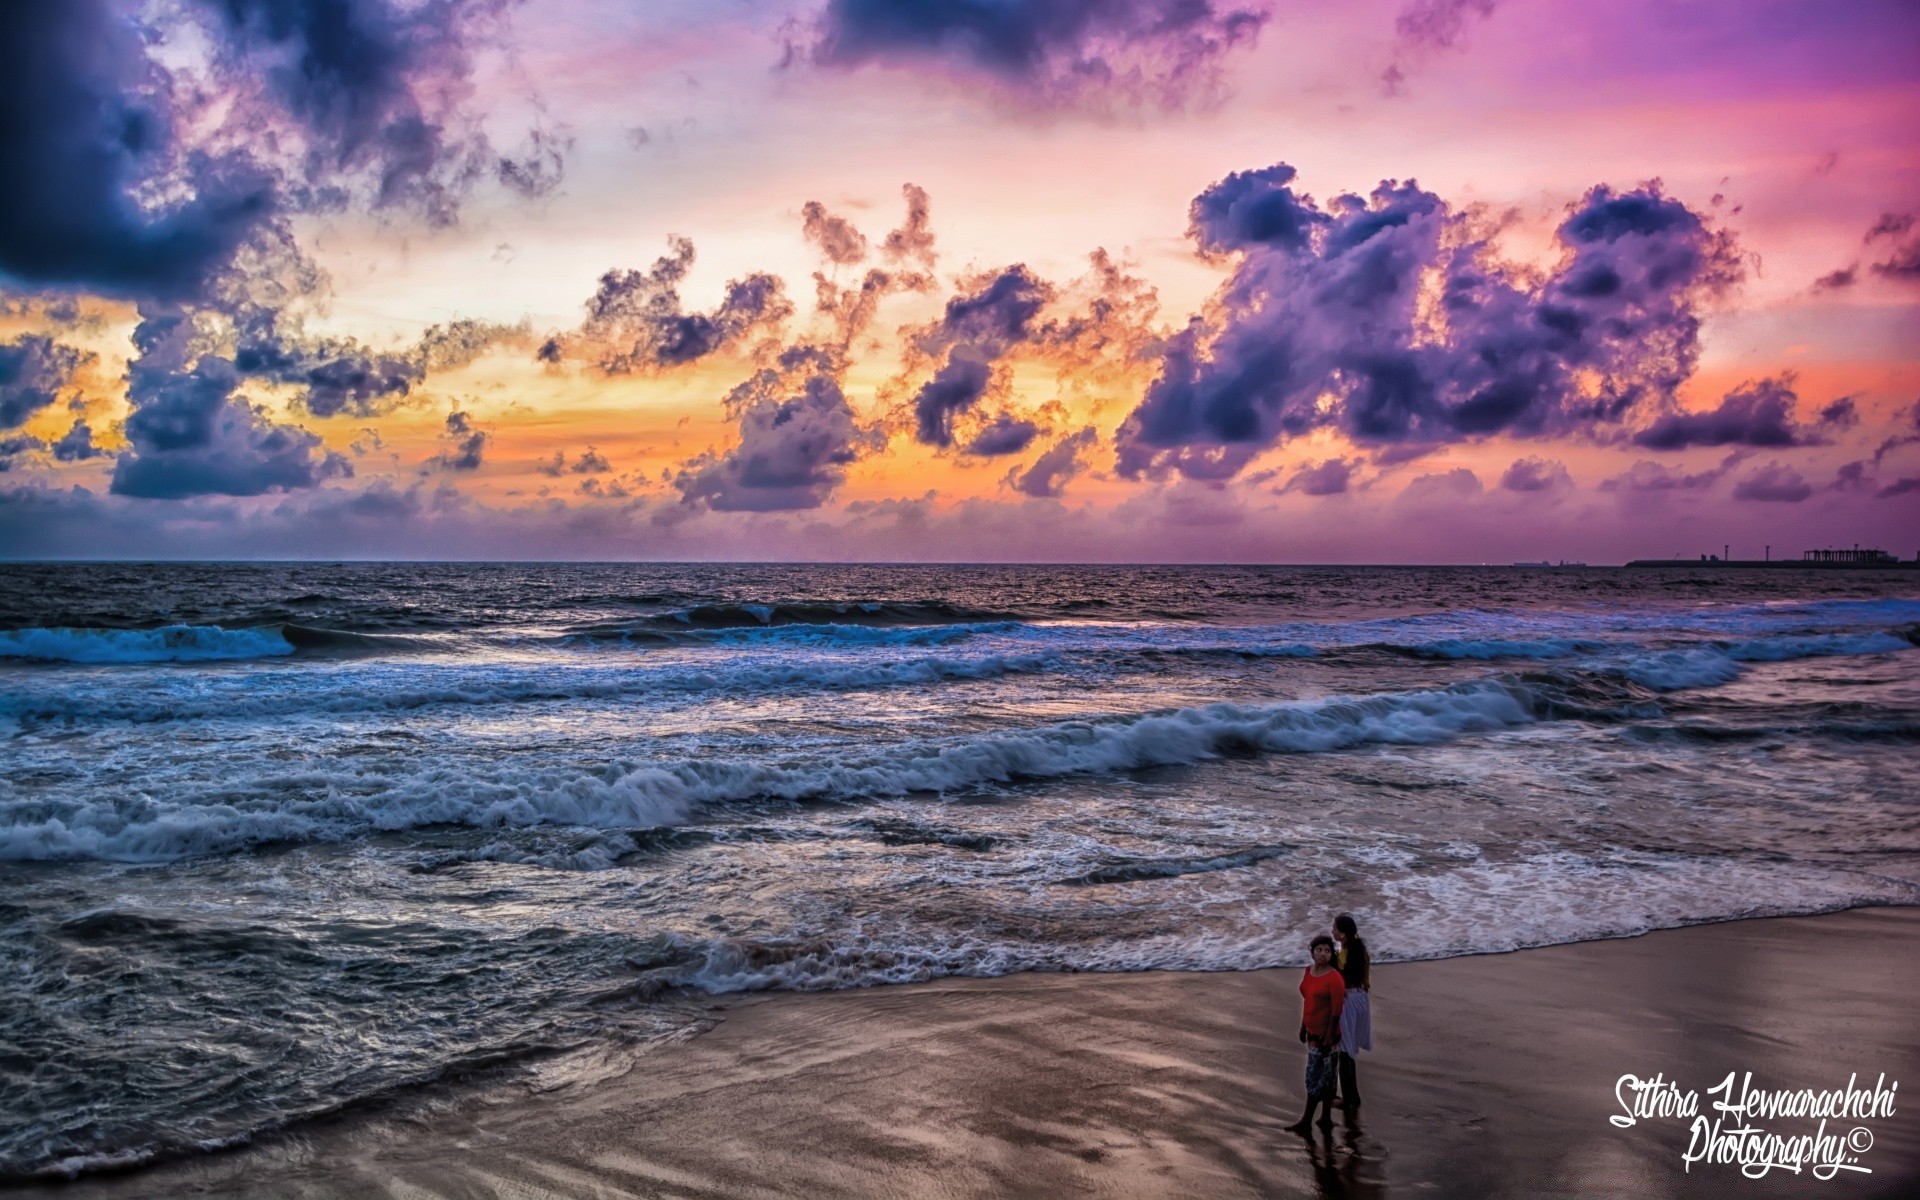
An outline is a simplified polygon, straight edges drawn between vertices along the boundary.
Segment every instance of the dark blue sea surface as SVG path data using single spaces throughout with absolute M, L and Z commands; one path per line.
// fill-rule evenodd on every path
M 1299 961 L 1305 937 L 1350 909 L 1386 959 L 1484 952 L 1743 916 L 1920 902 L 1920 581 L 1904 573 L 1674 569 L 380 565 L 9 565 L 0 577 L 0 1178 L 67 1173 L 231 1144 L 263 1130 L 484 1070 L 537 1086 L 624 1068 L 638 1048 L 700 1029 L 712 994 L 759 988 L 818 989 L 1028 970 L 1245 969 Z

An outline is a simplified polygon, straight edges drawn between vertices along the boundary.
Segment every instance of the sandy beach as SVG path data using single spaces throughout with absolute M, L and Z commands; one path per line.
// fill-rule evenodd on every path
M 1904 1103 L 1920 1074 L 1920 1027 L 1911 998 L 1920 987 L 1920 910 L 1879 908 L 1803 918 L 1749 920 L 1511 953 L 1379 967 L 1375 992 L 1376 1053 L 1362 1060 L 1363 1104 L 1356 1117 L 1309 1141 L 1281 1130 L 1300 1110 L 1296 972 L 1027 975 L 808 995 L 760 994 L 730 1004 L 711 1033 L 648 1053 L 624 1076 L 533 1096 L 518 1088 L 303 1127 L 238 1150 L 34 1191 L 76 1199 L 194 1194 L 320 1197 L 1046 1197 L 1908 1195 L 1920 1181 L 1920 1109 Z M 1873 1139 L 1854 1171 L 1825 1182 L 1783 1171 L 1748 1180 L 1732 1165 L 1684 1164 L 1690 1121 L 1650 1118 L 1627 1130 L 1609 1125 L 1620 1075 L 1662 1076 L 1702 1096 L 1730 1072 L 1752 1071 L 1755 1087 L 1827 1089 L 1885 1079 L 1902 1084 L 1892 1115 L 1861 1121 Z M 1784 1135 L 1813 1132 L 1816 1122 L 1783 1118 L 1764 1125 Z

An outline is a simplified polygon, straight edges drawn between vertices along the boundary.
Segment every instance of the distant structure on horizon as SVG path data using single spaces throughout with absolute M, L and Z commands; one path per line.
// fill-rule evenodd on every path
M 1804 551 L 1799 559 L 1772 559 L 1770 545 L 1763 560 L 1733 560 L 1730 555 L 1730 547 L 1723 547 L 1723 555 L 1701 554 L 1697 560 L 1679 558 L 1633 560 L 1624 565 L 1631 567 L 1734 567 L 1738 568 L 1901 569 L 1920 570 L 1920 553 L 1912 560 L 1903 560 L 1882 549 L 1863 548 L 1857 543 L 1850 549 L 1810 549 Z

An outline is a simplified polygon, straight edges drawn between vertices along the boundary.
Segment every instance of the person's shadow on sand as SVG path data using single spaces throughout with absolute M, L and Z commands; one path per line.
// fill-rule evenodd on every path
M 1378 1143 L 1364 1133 L 1357 1111 L 1345 1113 L 1345 1119 L 1337 1137 L 1332 1126 L 1318 1126 L 1317 1135 L 1303 1138 L 1318 1195 L 1328 1200 L 1375 1200 L 1386 1195 L 1379 1171 L 1384 1153 Z

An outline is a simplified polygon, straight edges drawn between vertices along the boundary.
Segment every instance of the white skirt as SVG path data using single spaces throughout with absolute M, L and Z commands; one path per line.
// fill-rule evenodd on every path
M 1372 1050 L 1372 1040 L 1369 992 L 1355 989 L 1346 992 L 1340 1020 L 1341 1050 L 1350 1057 L 1355 1057 L 1360 1050 Z

